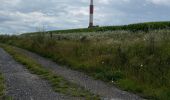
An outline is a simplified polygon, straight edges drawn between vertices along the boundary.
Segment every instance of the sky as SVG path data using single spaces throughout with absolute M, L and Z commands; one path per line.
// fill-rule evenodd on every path
M 88 27 L 89 19 L 89 6 L 90 0 L 0 0 L 0 33 L 7 34 L 17 34 L 21 33 L 38 31 L 43 29 L 47 31 L 48 30 L 73 29 L 71 28 L 83 28 Z M 94 16 L 94 24 L 99 26 L 118 25 L 130 24 L 133 23 L 157 21 L 170 21 L 170 0 L 94 0 L 95 11 Z

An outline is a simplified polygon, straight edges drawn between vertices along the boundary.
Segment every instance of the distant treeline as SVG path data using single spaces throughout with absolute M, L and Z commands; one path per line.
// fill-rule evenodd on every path
M 153 30 L 166 29 L 170 29 L 170 21 L 165 21 L 167 22 L 151 22 L 143 23 L 131 24 L 127 25 L 115 26 L 105 26 L 99 27 L 89 28 L 85 28 L 75 29 L 61 30 L 49 31 L 46 33 L 73 33 L 88 32 L 96 32 L 109 31 L 124 30 L 130 31 L 133 32 L 141 31 L 146 32 Z M 36 32 L 34 33 L 38 33 L 40 32 Z M 26 34 L 30 34 L 32 33 L 28 33 Z

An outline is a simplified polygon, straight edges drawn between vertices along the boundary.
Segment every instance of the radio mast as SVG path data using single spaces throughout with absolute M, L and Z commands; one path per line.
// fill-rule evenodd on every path
M 93 0 L 91 0 L 90 3 L 90 7 L 89 11 L 90 13 L 89 24 L 89 28 L 92 28 L 93 26 L 93 17 L 94 9 Z

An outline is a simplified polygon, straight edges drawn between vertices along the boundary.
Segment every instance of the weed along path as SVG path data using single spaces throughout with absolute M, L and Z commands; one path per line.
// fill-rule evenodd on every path
M 94 79 L 88 76 L 81 72 L 76 71 L 71 69 L 65 68 L 67 67 L 62 67 L 57 64 L 54 62 L 46 58 L 40 56 L 36 54 L 23 49 L 17 48 L 20 52 L 30 57 L 35 60 L 44 67 L 49 69 L 53 71 L 59 75 L 63 77 L 69 81 L 77 84 L 81 86 L 95 94 L 100 96 L 102 99 L 103 100 L 143 100 L 142 98 L 132 93 L 129 93 L 121 90 L 117 88 L 112 85 L 110 85 L 98 80 L 94 80 Z
M 0 69 L 4 76 L 6 85 L 6 95 L 12 97 L 13 100 L 76 100 L 76 98 L 74 98 L 53 92 L 53 91 L 46 81 L 41 79 L 36 75 L 29 73 L 30 72 L 26 70 L 23 65 L 20 64 L 13 60 L 13 58 L 1 48 L 0 49 Z

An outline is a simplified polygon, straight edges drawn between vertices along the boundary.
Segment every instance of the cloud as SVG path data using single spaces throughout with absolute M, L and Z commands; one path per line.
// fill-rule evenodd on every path
M 46 26 L 46 30 L 66 29 L 73 28 L 88 27 L 89 15 L 89 0 L 0 0 L 0 32 L 3 33 L 17 33 L 37 31 L 37 27 L 39 27 Z M 170 20 L 169 15 L 170 17 L 169 11 L 170 9 L 168 0 L 143 0 L 145 1 L 139 0 L 94 0 L 95 9 L 94 18 L 94 23 L 101 26 L 108 25 L 117 25 L 126 24 L 143 21 L 151 21 Z
M 156 5 L 163 5 L 170 6 L 170 0 L 145 0 L 148 2 L 152 3 Z

